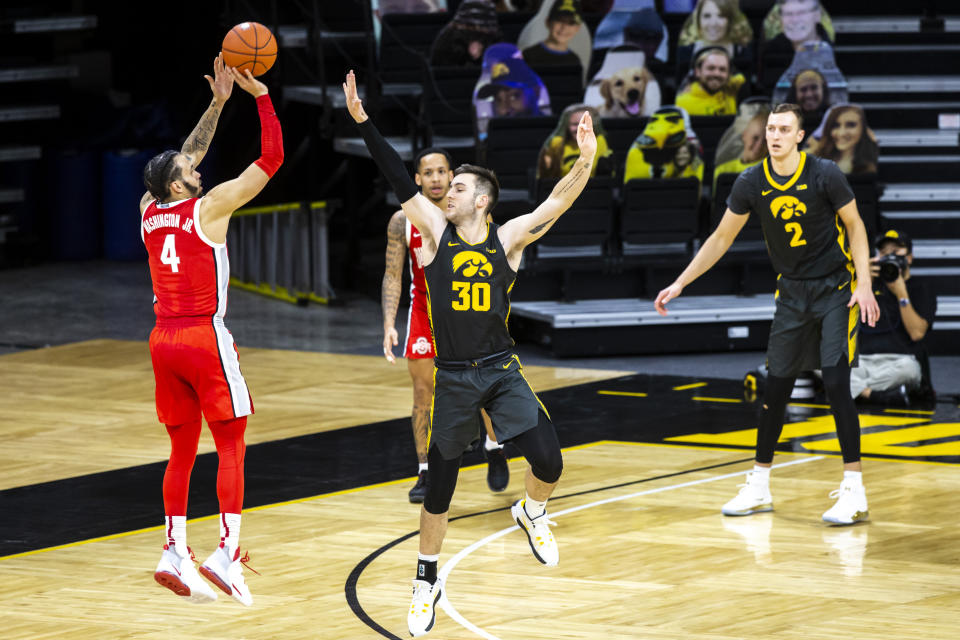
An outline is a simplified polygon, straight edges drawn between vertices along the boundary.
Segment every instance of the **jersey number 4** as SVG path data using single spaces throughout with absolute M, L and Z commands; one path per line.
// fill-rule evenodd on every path
M 452 284 L 453 291 L 457 293 L 458 299 L 452 300 L 452 309 L 459 311 L 465 311 L 469 310 L 478 311 L 488 311 L 490 308 L 490 285 L 486 282 L 471 282 L 453 281 Z
M 179 268 L 180 258 L 176 255 L 175 240 L 175 234 L 168 234 L 165 238 L 160 258 L 162 264 L 170 265 L 172 272 L 176 273 L 179 272 Z

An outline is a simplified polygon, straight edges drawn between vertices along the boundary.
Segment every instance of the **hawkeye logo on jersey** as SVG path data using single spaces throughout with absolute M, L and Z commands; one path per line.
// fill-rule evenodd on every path
M 488 277 L 492 274 L 493 268 L 486 256 L 476 251 L 460 251 L 453 259 L 453 269 L 454 273 L 458 273 L 462 276 L 468 278 L 475 277 L 478 273 L 484 277 Z
M 783 220 L 788 220 L 795 216 L 799 217 L 807 212 L 807 208 L 805 204 L 793 196 L 787 195 L 775 198 L 771 203 L 770 208 L 772 213 L 775 218 L 779 218 Z

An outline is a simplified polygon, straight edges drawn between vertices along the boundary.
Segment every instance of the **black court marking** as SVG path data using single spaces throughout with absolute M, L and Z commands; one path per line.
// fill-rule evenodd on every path
M 604 440 L 657 443 L 683 447 L 692 445 L 753 452 L 753 443 L 744 446 L 665 442 L 668 437 L 701 433 L 714 434 L 755 427 L 758 421 L 759 403 L 719 403 L 692 401 L 692 396 L 743 397 L 741 381 L 636 374 L 552 390 L 538 394 L 552 415 L 562 448 Z M 166 461 L 0 490 L 0 557 L 156 526 L 163 522 L 162 482 Z M 417 469 L 408 417 L 387 421 L 251 445 L 247 446 L 244 508 L 251 508 L 412 477 Z M 219 513 L 215 489 L 218 456 L 211 453 L 198 456 L 192 476 L 187 518 L 191 519 Z M 960 412 L 954 404 L 937 404 L 935 416 L 917 416 L 917 421 L 960 422 Z M 802 448 L 803 438 L 780 443 L 777 450 L 817 454 Z M 484 456 L 478 451 L 464 455 L 463 465 L 484 464 Z M 154 436 L 160 451 L 168 448 L 168 439 L 159 423 Z M 960 457 L 913 457 L 909 459 L 959 464 Z M 709 386 L 674 392 L 673 387 L 697 381 Z M 902 456 L 870 456 L 874 459 L 905 460 Z M 599 395 L 602 389 L 635 395 Z M 828 409 L 814 409 L 809 415 L 829 415 Z M 249 428 L 256 429 L 258 416 L 252 416 Z M 508 445 L 509 457 L 520 455 Z
M 346 599 L 352 611 L 363 623 L 382 636 L 394 640 L 403 640 L 377 623 L 360 605 L 357 593 L 357 585 L 362 572 L 378 557 L 399 544 L 419 534 L 419 530 L 406 534 L 389 542 L 372 552 L 358 563 L 350 573 L 344 587 Z M 660 480 L 667 479 L 701 471 L 706 471 L 753 461 L 752 457 L 646 478 L 557 496 L 550 498 L 551 504 L 569 498 Z M 510 510 L 511 506 L 492 509 L 458 516 L 448 519 L 449 522 Z

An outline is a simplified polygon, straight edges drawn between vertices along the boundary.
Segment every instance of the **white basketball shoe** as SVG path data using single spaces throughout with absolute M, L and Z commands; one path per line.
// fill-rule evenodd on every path
M 169 589 L 186 600 L 193 603 L 203 603 L 212 602 L 217 599 L 217 595 L 199 575 L 194 565 L 194 557 L 192 552 L 188 547 L 187 551 L 189 555 L 185 557 L 180 555 L 173 545 L 164 545 L 164 550 L 153 577 L 157 583 Z
M 243 575 L 243 567 L 249 559 L 249 554 L 245 554 L 241 559 L 239 548 L 235 550 L 231 558 L 227 549 L 219 545 L 216 550 L 204 561 L 199 570 L 202 575 L 225 593 L 232 596 L 241 603 L 247 606 L 252 605 L 252 596 L 245 582 Z
M 547 566 L 557 566 L 559 559 L 559 551 L 557 543 L 549 526 L 557 524 L 549 519 L 545 510 L 540 516 L 531 519 L 527 514 L 524 507 L 524 500 L 520 499 L 513 504 L 511 510 L 512 517 L 520 528 L 527 536 L 530 547 L 536 559 Z
M 426 635 L 433 627 L 436 619 L 435 608 L 442 595 L 443 589 L 442 579 L 438 578 L 432 586 L 428 581 L 413 579 L 413 592 L 411 604 L 408 616 L 408 629 L 411 635 L 415 637 Z
M 861 483 L 844 479 L 838 489 L 831 492 L 828 497 L 837 499 L 836 504 L 823 514 L 822 519 L 827 523 L 839 525 L 847 525 L 866 520 L 869 518 L 868 508 L 865 489 Z
M 746 477 L 746 482 L 742 484 L 739 493 L 722 507 L 722 514 L 729 516 L 743 516 L 755 513 L 773 511 L 772 495 L 769 486 L 769 474 L 762 474 L 751 470 Z

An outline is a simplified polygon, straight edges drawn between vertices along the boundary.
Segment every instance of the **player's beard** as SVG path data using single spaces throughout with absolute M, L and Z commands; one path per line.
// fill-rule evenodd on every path
M 184 187 L 188 194 L 189 194 L 188 198 L 194 198 L 199 197 L 203 190 L 202 186 L 200 184 L 194 185 L 184 182 Z

